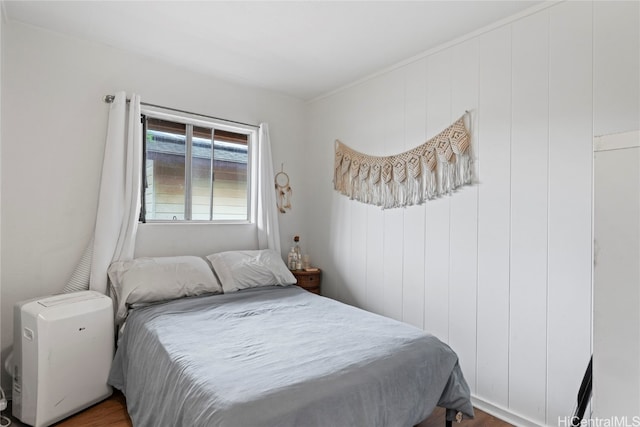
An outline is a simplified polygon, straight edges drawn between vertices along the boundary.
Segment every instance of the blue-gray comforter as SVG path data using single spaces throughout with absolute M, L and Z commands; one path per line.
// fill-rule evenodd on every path
M 249 289 L 230 294 L 183 299 L 132 310 L 119 344 L 109 379 L 110 384 L 123 391 L 134 426 L 218 426 L 223 427 L 284 426 L 412 426 L 426 418 L 437 405 L 473 414 L 468 387 L 459 368 L 456 353 L 436 338 L 414 327 L 309 293 L 294 286 Z

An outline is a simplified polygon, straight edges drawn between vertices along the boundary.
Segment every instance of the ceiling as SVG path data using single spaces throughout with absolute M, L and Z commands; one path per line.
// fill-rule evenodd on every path
M 8 20 L 21 22 L 156 58 L 223 79 L 272 90 L 304 100 L 312 99 L 535 5 L 541 1 L 184 1 L 4 1 L 5 10 Z

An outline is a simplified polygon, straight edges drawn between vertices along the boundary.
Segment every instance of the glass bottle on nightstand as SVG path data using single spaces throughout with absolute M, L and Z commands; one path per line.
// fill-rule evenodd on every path
M 287 259 L 287 265 L 290 270 L 295 270 L 296 268 L 296 262 L 297 262 L 296 258 L 295 247 L 292 246 Z
M 295 247 L 294 245 L 295 259 L 295 269 L 297 270 L 301 270 L 302 268 L 302 253 L 299 244 L 299 236 L 295 235 L 297 236 L 294 236 Z

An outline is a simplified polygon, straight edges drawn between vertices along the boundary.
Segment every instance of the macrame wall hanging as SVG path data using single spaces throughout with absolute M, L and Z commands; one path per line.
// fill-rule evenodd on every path
M 416 205 L 445 194 L 449 194 L 460 186 L 472 183 L 472 169 L 470 153 L 470 136 L 465 126 L 463 116 L 447 128 L 421 145 L 410 150 L 396 155 L 381 157 L 366 155 L 352 149 L 336 140 L 335 150 L 334 189 L 352 199 L 382 207 L 383 209 Z
M 275 181 L 275 185 L 277 201 L 277 205 L 279 212 L 286 213 L 286 209 L 291 209 L 291 203 L 292 189 L 290 186 L 290 182 L 289 177 L 283 170 L 283 165 L 281 165 L 281 171 L 276 174 L 274 179 Z

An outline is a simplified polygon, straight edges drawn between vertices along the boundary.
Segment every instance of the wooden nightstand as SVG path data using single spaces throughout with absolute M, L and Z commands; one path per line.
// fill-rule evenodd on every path
M 297 285 L 310 292 L 320 295 L 321 293 L 321 270 L 317 268 L 317 271 L 293 270 L 291 272 L 295 277 L 297 281 Z

